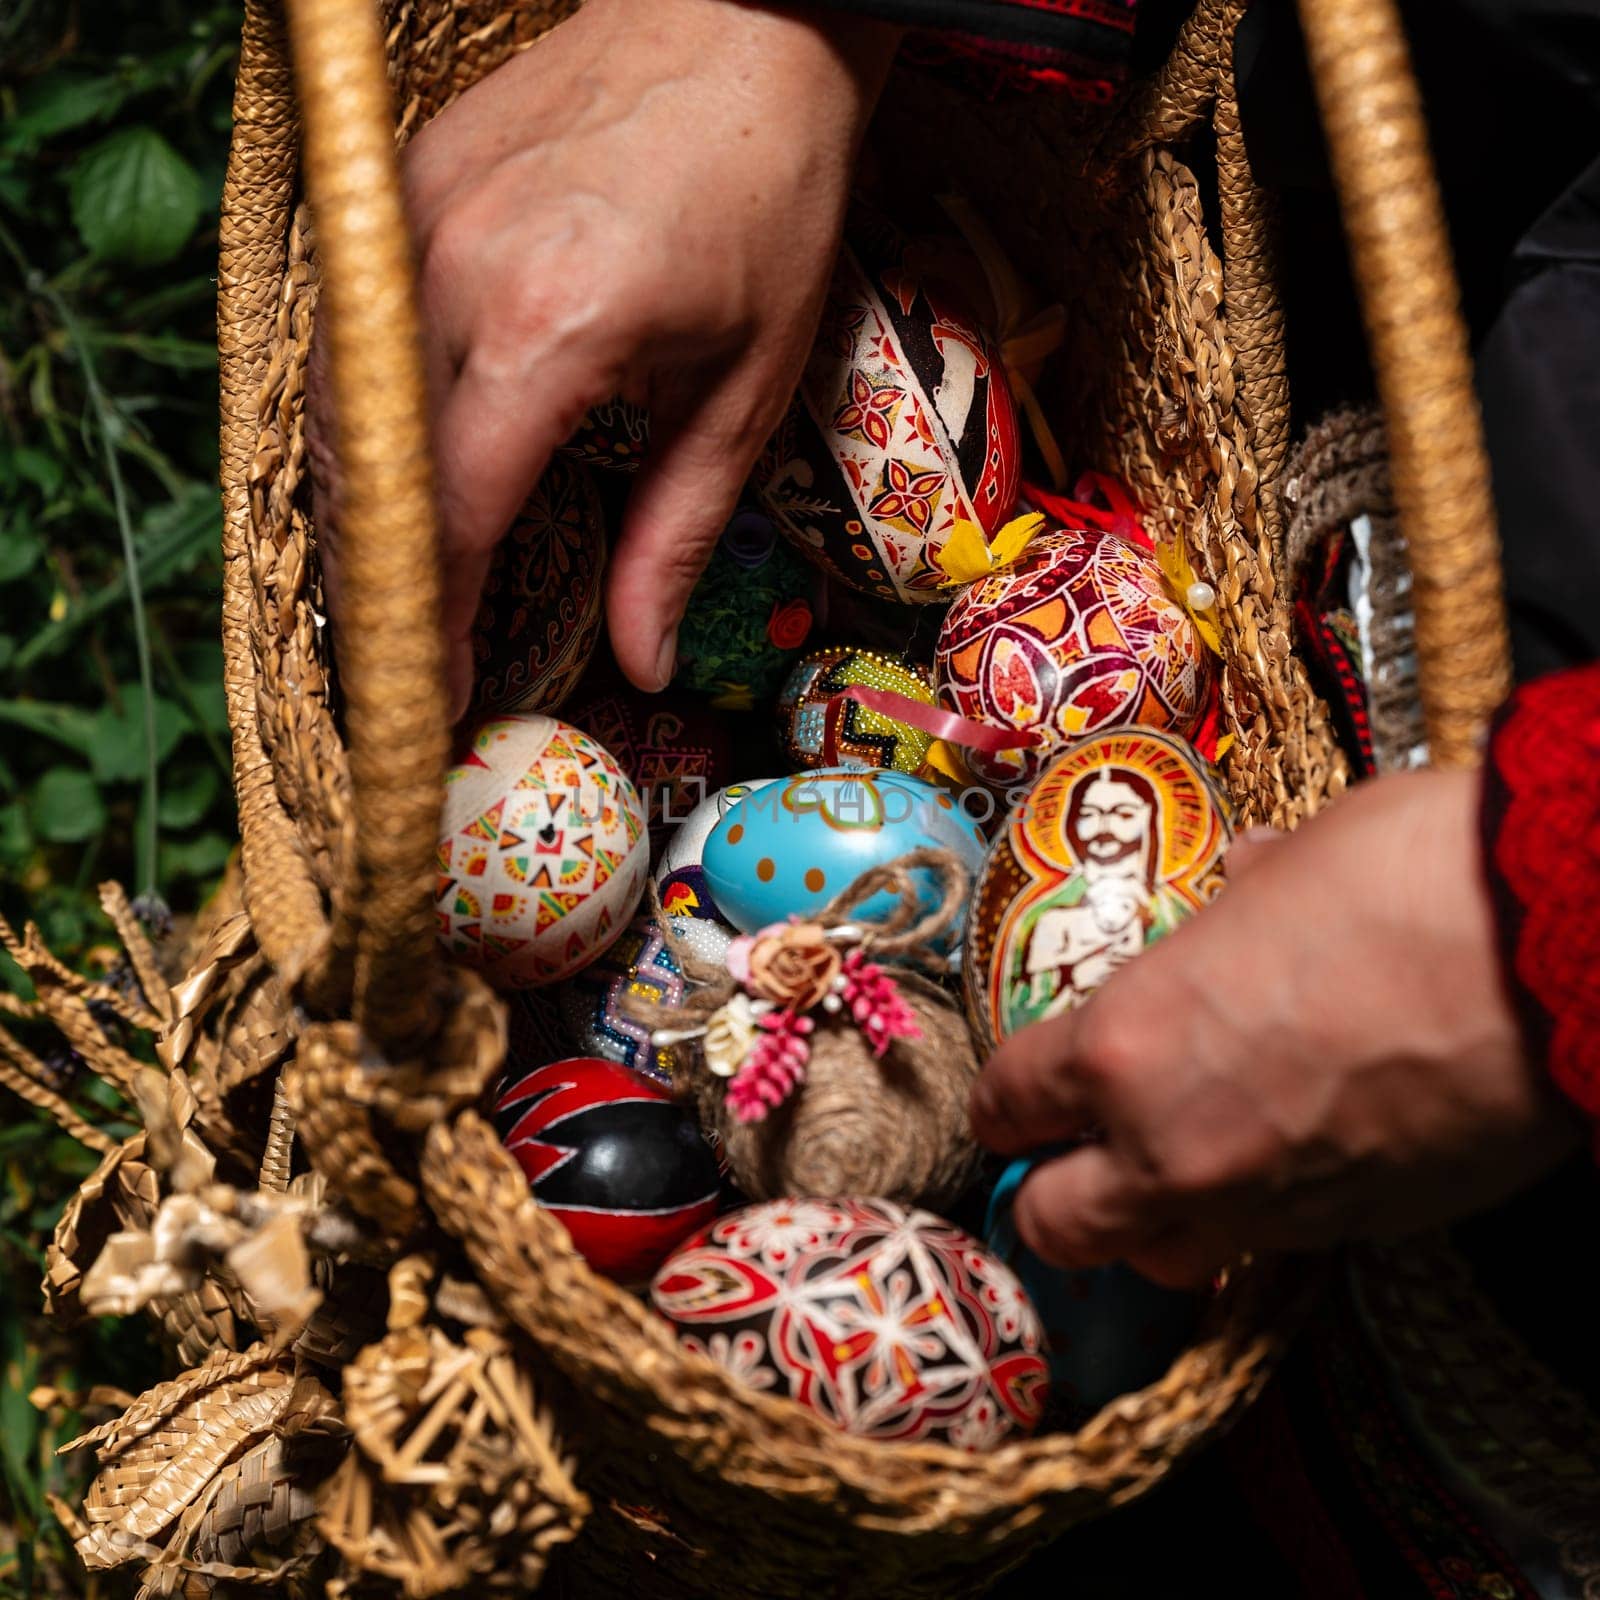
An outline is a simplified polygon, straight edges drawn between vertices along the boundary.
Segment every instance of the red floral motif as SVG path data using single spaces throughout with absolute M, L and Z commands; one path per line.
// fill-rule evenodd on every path
M 851 373 L 849 393 L 832 419 L 831 427 L 840 434 L 861 439 L 881 449 L 888 449 L 900 407 L 906 397 L 904 390 L 892 382 L 875 382 L 872 374 L 858 369 Z
M 1519 995 L 1530 1044 L 1543 1058 L 1558 1087 L 1588 1116 L 1600 1120 L 1600 922 L 1593 909 L 1600 892 L 1600 664 L 1552 675 L 1520 689 L 1497 718 L 1486 769 L 1484 827 L 1489 863 L 1501 908 L 1501 934 L 1506 966 Z
M 885 464 L 878 491 L 868 506 L 869 514 L 886 523 L 903 527 L 907 532 L 926 534 L 932 526 L 935 511 L 947 483 L 947 473 L 939 469 L 915 471 L 902 461 L 890 459 Z
M 764 1120 L 769 1111 L 783 1104 L 805 1077 L 810 1052 L 809 1037 L 816 1025 L 811 1018 L 786 1010 L 763 1013 L 757 1023 L 764 1035 L 753 1047 L 743 1066 L 728 1084 L 727 1099 L 736 1116 L 745 1123 Z
M 797 598 L 781 604 L 775 602 L 767 623 L 766 631 L 768 639 L 775 649 L 786 651 L 800 648 L 810 633 L 813 622 L 813 615 L 809 602 Z

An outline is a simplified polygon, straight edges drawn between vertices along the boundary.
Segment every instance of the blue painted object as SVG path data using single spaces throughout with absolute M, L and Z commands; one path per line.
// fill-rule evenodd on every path
M 735 802 L 712 830 L 705 843 L 702 868 L 719 913 L 745 933 L 790 917 L 814 915 L 862 873 L 925 845 L 953 850 L 974 876 L 981 867 L 986 846 L 979 828 L 947 791 L 925 780 L 889 771 L 867 772 L 830 767 L 770 785 Z M 881 921 L 894 909 L 896 898 L 886 892 L 870 897 L 853 915 L 863 921 Z M 924 906 L 931 911 L 940 903 L 939 887 L 931 874 L 922 873 L 920 891 Z
M 1017 1274 L 1038 1312 L 1045 1330 L 1050 1360 L 1052 1408 L 1060 1410 L 1062 1422 L 1070 1427 L 1087 1420 L 1115 1397 L 1143 1388 L 1161 1378 L 1192 1338 L 1206 1303 L 1203 1295 L 1161 1288 L 1122 1263 L 1082 1270 L 1065 1270 L 1048 1265 L 1020 1241 L 1011 1214 L 1016 1194 L 1034 1168 L 1066 1153 L 1069 1147 L 1056 1146 L 1012 1162 L 1002 1174 L 991 1199 L 983 1231 L 988 1245 Z

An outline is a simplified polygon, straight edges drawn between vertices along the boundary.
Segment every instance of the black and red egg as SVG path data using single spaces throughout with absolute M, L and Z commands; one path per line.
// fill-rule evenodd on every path
M 717 1162 L 697 1123 L 662 1088 L 639 1073 L 600 1058 L 569 1058 L 504 1077 L 496 1093 L 492 1118 L 502 1141 L 527 1174 L 534 1198 L 565 1224 L 577 1249 L 596 1270 L 626 1285 L 645 1282 L 677 1244 L 717 1215 L 720 1188 Z

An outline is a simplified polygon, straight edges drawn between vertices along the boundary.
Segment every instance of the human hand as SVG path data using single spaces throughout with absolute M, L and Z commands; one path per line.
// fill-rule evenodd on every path
M 618 664 L 640 688 L 661 688 L 673 672 L 676 624 L 756 456 L 788 404 L 808 353 L 836 252 L 858 142 L 892 56 L 899 29 L 844 16 L 809 19 L 722 0 L 589 0 L 578 14 L 470 90 L 417 135 L 404 154 L 405 197 L 417 245 L 442 534 L 452 713 L 460 715 L 471 692 L 470 630 L 493 549 L 558 446 L 590 405 L 618 393 L 650 407 L 653 450 L 634 485 L 609 577 L 608 616 Z
M 1079 1009 L 1017 1032 L 992 1057 L 973 1092 L 973 1129 L 980 1142 L 1010 1156 L 1098 1129 L 1097 1139 L 1038 1167 L 1018 1194 L 1014 1216 L 1024 1241 L 1046 1261 L 1075 1268 L 1124 1259 L 1151 1279 L 1174 1287 L 1198 1284 L 1244 1250 L 1316 1248 L 1349 1238 L 1400 1235 L 1486 1207 L 1539 1177 L 1580 1142 L 1579 1123 L 1528 1055 L 1502 977 L 1478 841 L 1479 776 L 1472 773 L 1426 773 L 1386 778 L 1361 787 L 1289 837 L 1239 841 L 1228 858 L 1228 886 L 1216 902 L 1120 971 Z

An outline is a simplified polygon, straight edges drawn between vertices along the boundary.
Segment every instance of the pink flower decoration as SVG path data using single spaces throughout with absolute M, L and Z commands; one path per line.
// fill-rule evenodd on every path
M 764 1033 L 751 1050 L 744 1063 L 728 1085 L 727 1098 L 739 1120 L 746 1123 L 764 1120 L 769 1111 L 783 1104 L 805 1078 L 810 1051 L 809 1036 L 816 1026 L 811 1018 L 788 1011 L 771 1011 L 762 1015 L 756 1024 Z
M 922 1035 L 914 1014 L 901 996 L 895 983 L 878 964 L 868 961 L 859 947 L 847 955 L 843 964 L 843 997 L 855 1022 L 866 1038 L 876 1057 L 882 1058 L 895 1038 L 914 1039 Z

